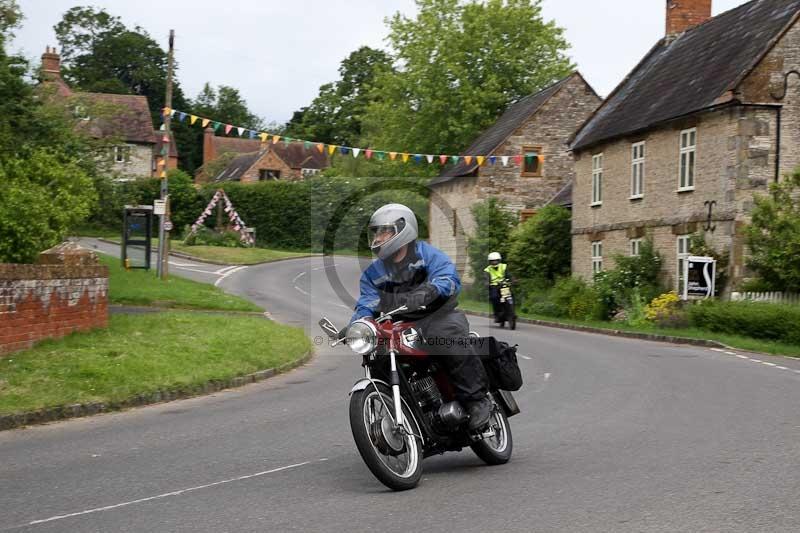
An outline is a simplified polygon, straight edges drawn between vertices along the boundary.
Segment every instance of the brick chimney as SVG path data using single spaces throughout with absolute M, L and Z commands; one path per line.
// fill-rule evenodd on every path
M 204 131 L 203 156 L 203 162 L 204 164 L 216 158 L 214 147 L 213 139 L 214 135 L 214 130 L 208 126 Z
M 41 67 L 42 81 L 46 83 L 48 82 L 56 84 L 58 94 L 62 96 L 67 96 L 71 95 L 71 91 L 61 76 L 60 56 L 55 48 L 47 46 L 45 52 L 41 57 L 42 65 Z
M 685 31 L 706 21 L 711 18 L 712 0 L 666 0 L 666 35 L 668 39 L 674 38 Z

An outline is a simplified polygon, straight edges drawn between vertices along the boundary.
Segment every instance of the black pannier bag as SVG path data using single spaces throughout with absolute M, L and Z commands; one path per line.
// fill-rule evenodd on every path
M 477 351 L 479 352 L 490 381 L 491 388 L 509 391 L 516 391 L 520 389 L 523 383 L 521 372 L 517 359 L 517 345 L 511 346 L 505 342 L 499 341 L 493 337 L 484 337 L 478 339 Z

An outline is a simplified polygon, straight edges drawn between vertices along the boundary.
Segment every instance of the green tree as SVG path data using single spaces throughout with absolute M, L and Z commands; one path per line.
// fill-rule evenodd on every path
M 510 103 L 545 87 L 568 74 L 574 68 L 565 53 L 569 46 L 560 27 L 541 18 L 541 0 L 488 0 L 484 2 L 451 0 L 417 0 L 419 11 L 414 19 L 397 13 L 389 22 L 389 40 L 397 69 L 379 72 L 363 123 L 369 144 L 377 147 L 427 153 L 452 153 L 460 151 L 482 131 L 494 122 Z
M 192 105 L 192 112 L 197 115 L 210 118 L 214 120 L 254 130 L 259 130 L 265 127 L 264 121 L 250 110 L 245 100 L 237 89 L 226 85 L 221 85 L 215 90 L 208 82 L 204 86 Z
M 531 281 L 540 286 L 552 286 L 558 278 L 569 275 L 571 271 L 571 213 L 562 206 L 548 205 L 539 210 L 535 216 L 528 219 L 512 233 L 508 261 L 512 273 L 516 277 Z
M 64 13 L 61 20 L 54 27 L 56 37 L 61 47 L 60 53 L 63 67 L 67 69 L 71 66 L 74 59 L 80 56 L 91 54 L 96 41 L 106 33 L 117 33 L 127 30 L 119 18 L 110 14 L 104 10 L 89 6 L 76 6 Z
M 467 248 L 470 265 L 476 282 L 475 286 L 485 290 L 487 285 L 483 275 L 484 268 L 488 265 L 487 257 L 490 252 L 500 252 L 504 259 L 508 257 L 508 252 L 511 242 L 511 234 L 517 223 L 517 217 L 511 212 L 505 209 L 503 203 L 494 198 L 490 198 L 485 201 L 474 205 L 471 210 L 475 221 L 475 235 L 468 238 L 468 244 Z M 486 290 L 480 293 L 485 296 Z
M 800 220 L 800 168 L 784 179 L 781 183 L 772 185 L 769 196 L 756 196 L 755 207 L 752 213 L 752 221 L 744 233 L 751 253 L 748 264 L 772 290 L 794 292 L 800 292 Z
M 362 124 L 363 116 L 370 101 L 370 93 L 376 77 L 379 73 L 391 70 L 391 58 L 386 52 L 363 46 L 352 53 L 342 61 L 339 69 L 340 79 L 333 83 L 328 83 L 321 86 L 318 95 L 309 106 L 297 111 L 287 125 L 287 134 L 293 137 L 340 145 L 357 146 L 362 136 Z

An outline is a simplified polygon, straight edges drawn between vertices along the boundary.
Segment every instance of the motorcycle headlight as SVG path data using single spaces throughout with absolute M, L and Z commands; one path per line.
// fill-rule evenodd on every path
M 346 336 L 346 343 L 357 355 L 364 355 L 370 353 L 377 347 L 377 331 L 373 325 L 368 322 L 362 321 L 354 321 L 348 328 Z

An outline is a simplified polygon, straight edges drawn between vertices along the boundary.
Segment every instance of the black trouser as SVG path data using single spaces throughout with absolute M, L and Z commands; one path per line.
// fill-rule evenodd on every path
M 417 321 L 426 341 L 426 349 L 433 355 L 438 356 L 445 366 L 457 400 L 463 403 L 484 398 L 487 392 L 488 379 L 474 342 L 469 338 L 469 325 L 463 312 L 456 310 L 441 311 Z
M 494 318 L 499 317 L 502 311 L 502 308 L 500 300 L 500 290 L 499 286 L 495 285 L 491 285 L 489 288 L 489 298 L 493 308 Z

